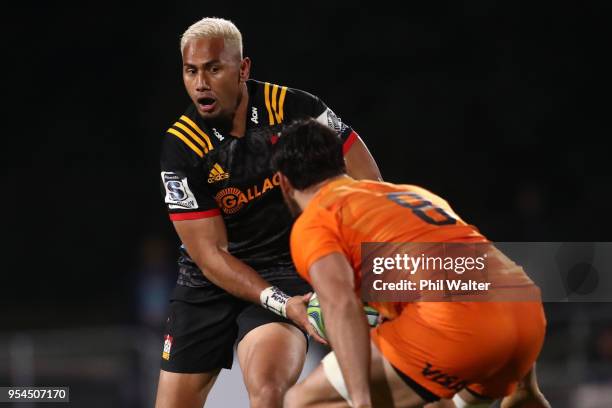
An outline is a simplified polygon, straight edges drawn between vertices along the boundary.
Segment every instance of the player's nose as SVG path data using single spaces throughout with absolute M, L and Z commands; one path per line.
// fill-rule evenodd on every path
M 201 92 L 203 91 L 210 90 L 210 87 L 208 79 L 205 73 L 199 73 L 201 74 L 197 75 L 196 82 L 196 90 Z

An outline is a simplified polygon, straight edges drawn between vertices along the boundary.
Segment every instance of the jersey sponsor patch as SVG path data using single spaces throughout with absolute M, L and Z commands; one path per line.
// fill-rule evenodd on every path
M 160 172 L 166 193 L 165 198 L 165 202 L 170 209 L 194 209 L 198 208 L 198 204 L 194 195 L 188 185 L 187 178 L 182 178 L 173 172 Z
M 215 136 L 219 141 L 223 141 L 224 139 L 224 138 L 220 132 L 215 128 L 212 128 L 213 132 Z
M 258 112 L 257 107 L 252 106 L 254 107 L 252 107 L 251 117 L 251 121 L 256 124 L 259 124 L 258 119 Z
M 327 108 L 323 113 L 316 118 L 317 121 L 322 124 L 325 125 L 339 133 L 345 130 L 347 127 L 335 113 L 331 109 Z
M 278 174 L 273 175 L 275 176 L 265 178 L 263 183 L 259 185 L 254 185 L 246 190 L 246 193 L 235 187 L 229 187 L 221 190 L 216 194 L 215 199 L 222 210 L 225 214 L 232 214 L 238 212 L 243 206 L 267 193 L 269 191 L 280 185 L 280 178 Z

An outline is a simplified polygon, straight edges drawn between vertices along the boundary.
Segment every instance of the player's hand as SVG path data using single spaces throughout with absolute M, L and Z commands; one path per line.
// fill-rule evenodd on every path
M 551 408 L 551 406 L 542 393 L 538 390 L 533 391 L 524 389 L 517 389 L 513 394 L 504 398 L 501 403 L 500 408 Z
M 300 327 L 304 329 L 308 334 L 318 342 L 327 346 L 327 341 L 318 335 L 308 320 L 307 309 L 307 305 L 313 292 L 310 292 L 304 295 L 293 296 L 287 301 L 286 308 L 286 313 L 287 317 L 296 323 Z

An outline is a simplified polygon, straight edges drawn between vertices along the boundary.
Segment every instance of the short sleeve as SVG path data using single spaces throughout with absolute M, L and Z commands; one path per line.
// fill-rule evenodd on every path
M 308 281 L 310 281 L 309 271 L 311 266 L 318 260 L 327 255 L 337 252 L 345 254 L 345 251 L 341 244 L 338 221 L 330 211 L 323 208 L 318 208 L 314 211 L 306 212 L 302 214 L 295 223 L 291 235 L 291 252 L 294 263 L 299 274 Z
M 343 151 L 345 155 L 348 152 L 353 143 L 357 140 L 358 136 L 351 126 L 341 120 L 342 119 L 318 97 L 307 92 L 299 90 L 293 90 L 294 96 L 296 100 L 296 105 L 303 107 L 306 116 L 314 118 L 319 122 L 327 126 L 336 132 L 343 142 Z
M 161 189 L 165 204 L 168 210 L 171 221 L 198 219 L 220 215 L 220 211 L 217 204 L 208 188 L 202 162 L 194 150 L 173 134 L 167 133 L 164 137 L 160 161 L 161 173 Z

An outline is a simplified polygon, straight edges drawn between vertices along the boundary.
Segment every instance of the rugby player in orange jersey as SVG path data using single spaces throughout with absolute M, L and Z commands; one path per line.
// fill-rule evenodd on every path
M 538 290 L 522 269 L 492 247 L 488 272 L 490 277 L 501 276 L 505 283 L 530 290 L 535 296 L 524 302 L 386 302 L 373 304 L 387 320 L 371 331 L 371 341 L 360 300 L 355 294 L 362 282 L 361 269 L 361 242 L 405 242 L 488 243 L 487 239 L 474 227 L 461 220 L 443 199 L 420 187 L 368 181 L 358 181 L 346 176 L 341 144 L 334 133 L 312 119 L 295 123 L 283 131 L 272 157 L 273 168 L 279 171 L 282 192 L 289 207 L 298 216 L 291 234 L 292 256 L 298 273 L 312 284 L 320 299 L 328 338 L 333 350 L 307 379 L 291 388 L 285 397 L 285 407 L 369 407 L 373 406 L 420 407 L 444 398 L 454 400 L 437 402 L 442 406 L 473 407 L 488 406 L 494 399 L 511 395 L 522 380 L 535 378 L 532 369 L 542 346 L 546 324 Z M 527 398 L 506 399 L 503 406 L 549 406 L 535 384 L 526 383 L 530 386 Z

